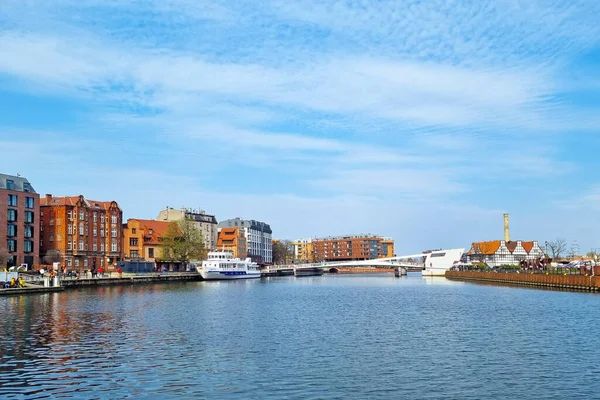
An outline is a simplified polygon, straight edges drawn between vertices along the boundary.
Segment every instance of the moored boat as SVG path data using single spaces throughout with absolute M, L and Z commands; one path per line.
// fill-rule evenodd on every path
M 233 258 L 233 254 L 228 251 L 210 251 L 206 260 L 196 267 L 197 272 L 201 275 L 204 280 L 228 280 L 241 279 L 260 278 L 261 274 L 258 265 L 249 258 L 242 260 L 238 258 Z
M 297 267 L 295 268 L 294 269 L 294 275 L 298 277 L 309 276 L 319 276 L 323 275 L 323 270 L 322 268 L 314 267 L 307 267 L 305 268 L 301 267 Z

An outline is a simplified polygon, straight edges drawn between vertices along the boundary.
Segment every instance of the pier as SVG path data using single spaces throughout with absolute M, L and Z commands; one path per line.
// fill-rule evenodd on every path
M 445 278 L 453 280 L 490 282 L 506 284 L 535 286 L 544 287 L 559 288 L 573 290 L 596 291 L 600 290 L 600 276 L 571 275 L 534 273 L 484 272 L 467 271 L 446 271 Z

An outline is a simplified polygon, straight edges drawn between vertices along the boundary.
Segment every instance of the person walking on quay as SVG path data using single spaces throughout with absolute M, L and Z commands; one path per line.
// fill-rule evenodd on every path
M 121 278 L 122 276 L 122 271 L 121 267 L 118 267 L 117 269 L 118 277 Z
M 95 278 L 96 276 L 96 270 L 95 265 L 93 268 L 92 266 L 91 272 L 92 278 Z
M 100 267 L 98 271 L 98 274 L 100 278 L 104 278 L 103 277 L 104 270 L 103 267 Z

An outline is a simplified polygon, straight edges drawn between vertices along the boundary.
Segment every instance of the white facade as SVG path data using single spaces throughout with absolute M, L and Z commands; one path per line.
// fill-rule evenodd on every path
M 196 227 L 202 234 L 205 247 L 210 250 L 217 247 L 218 233 L 217 222 L 215 216 L 206 214 L 204 210 L 196 210 L 183 208 L 179 210 L 168 208 L 161 211 L 155 220 L 159 221 L 174 222 L 187 218 L 193 220 Z
M 468 260 L 471 262 L 483 262 L 492 267 L 497 267 L 503 265 L 518 265 L 521 261 L 534 260 L 540 258 L 544 258 L 545 255 L 543 250 L 539 245 L 537 241 L 525 242 L 520 240 L 507 242 L 503 240 L 498 241 L 484 242 L 475 242 L 468 253 Z
M 269 225 L 263 222 L 252 220 L 244 220 L 240 218 L 236 218 L 223 221 L 218 224 L 219 228 L 239 228 L 244 234 L 248 252 L 248 256 L 256 259 L 260 258 L 261 262 L 269 264 L 272 263 L 272 231 Z

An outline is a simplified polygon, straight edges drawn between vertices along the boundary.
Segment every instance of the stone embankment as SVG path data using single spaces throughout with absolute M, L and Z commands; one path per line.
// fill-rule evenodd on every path
M 447 271 L 445 275 L 447 279 L 470 281 L 492 282 L 496 283 L 524 285 L 557 288 L 562 289 L 579 290 L 596 291 L 600 290 L 600 276 L 570 275 L 555 274 L 535 273 L 514 273 L 492 272 L 458 271 Z

